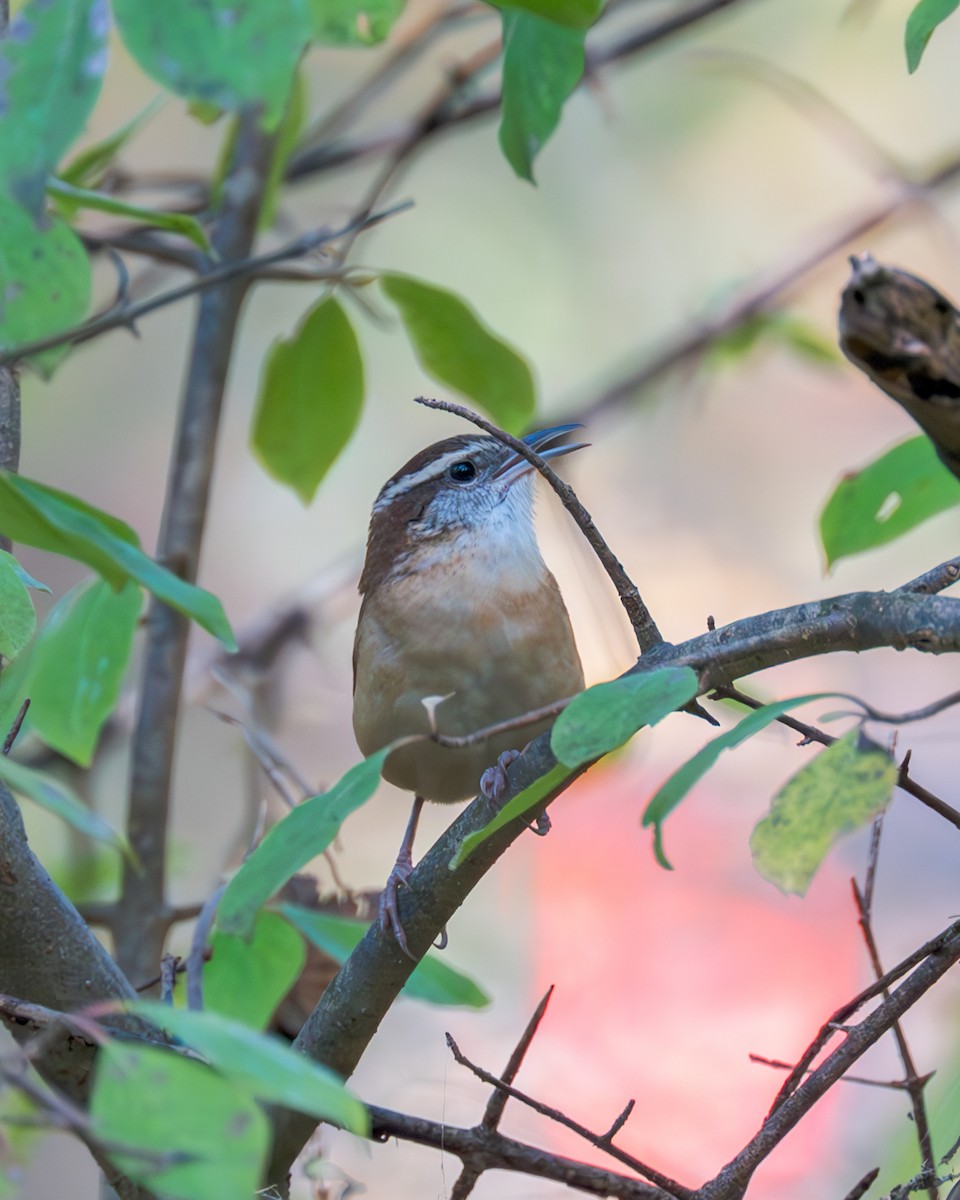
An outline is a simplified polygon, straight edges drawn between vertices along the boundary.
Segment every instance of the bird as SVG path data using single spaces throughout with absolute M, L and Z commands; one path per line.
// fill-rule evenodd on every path
M 512 448 L 496 438 L 480 433 L 449 437 L 420 451 L 383 485 L 373 505 L 359 588 L 362 598 L 354 645 L 353 727 L 360 750 L 367 757 L 399 738 L 423 735 L 393 750 L 384 762 L 383 777 L 415 796 L 398 856 L 381 895 L 378 918 L 382 930 L 393 935 L 402 951 L 411 957 L 400 916 L 398 893 L 413 871 L 412 848 L 423 802 L 454 803 L 482 793 L 497 801 L 506 786 L 505 768 L 516 755 L 517 731 L 503 732 L 466 747 L 448 747 L 428 738 L 430 734 L 467 735 L 569 697 L 584 689 L 583 672 L 570 620 L 558 584 L 542 559 L 533 520 L 533 466 Z M 577 425 L 558 425 L 529 434 L 522 440 L 544 458 L 555 458 L 585 447 L 583 443 L 560 443 Z M 523 728 L 529 741 L 551 725 L 548 719 Z

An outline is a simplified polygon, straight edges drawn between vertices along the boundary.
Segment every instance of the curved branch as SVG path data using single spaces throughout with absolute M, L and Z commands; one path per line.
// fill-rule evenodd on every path
M 784 663 L 835 651 L 861 651 L 880 647 L 911 648 L 931 653 L 960 652 L 960 599 L 908 593 L 855 593 L 762 614 L 736 622 L 679 645 L 661 644 L 647 654 L 628 673 L 648 671 L 669 665 L 689 665 L 699 674 L 701 694 L 761 670 Z M 325 992 L 295 1041 L 297 1049 L 346 1077 L 350 1075 L 415 965 L 375 923 Z M 465 836 L 484 827 L 493 813 L 489 802 L 480 797 L 463 812 L 418 864 L 402 897 L 404 927 L 415 958 L 423 955 L 474 887 L 526 827 L 522 819 L 504 827 L 485 842 L 453 873 L 449 865 Z M 280 1183 L 315 1125 L 311 1119 L 298 1114 L 277 1112 L 272 1181 Z M 556 766 L 548 732 L 532 742 L 509 770 L 509 798 Z M 584 768 L 572 774 L 546 799 L 547 804 L 565 790 Z

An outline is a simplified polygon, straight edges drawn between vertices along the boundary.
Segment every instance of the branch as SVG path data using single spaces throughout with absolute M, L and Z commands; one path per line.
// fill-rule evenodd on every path
M 125 864 L 114 929 L 118 959 L 135 984 L 156 974 L 172 914 L 165 897 L 166 841 L 176 725 L 189 622 L 185 617 L 153 599 L 150 606 L 136 727 L 133 737 L 127 834 L 139 865 Z M 242 275 L 202 293 L 173 451 L 157 559 L 185 580 L 196 581 L 223 395 L 239 317 L 247 287 Z M 256 111 L 242 117 L 223 191 L 223 207 L 213 229 L 212 243 L 218 256 L 227 265 L 248 259 L 255 236 L 263 186 L 269 170 L 273 142 L 260 130 Z
M 641 652 L 647 652 L 663 640 L 659 631 L 637 588 L 597 528 L 592 518 L 569 485 L 560 478 L 547 461 L 522 440 L 511 435 L 476 413 L 459 404 L 425 397 L 418 397 L 415 402 L 430 408 L 452 413 L 474 424 L 507 446 L 532 466 L 546 480 L 581 531 L 614 585 L 636 636 Z
M 137 302 L 116 304 L 104 312 L 80 324 L 44 338 L 21 344 L 0 355 L 0 369 L 58 346 L 80 344 L 118 327 L 131 328 L 140 317 L 193 295 L 231 283 L 235 285 L 231 291 L 243 296 L 246 284 L 253 278 L 270 278 L 267 269 L 279 263 L 301 258 L 344 237 L 353 236 L 410 207 L 410 202 L 404 202 L 384 211 L 353 220 L 340 230 L 332 231 L 324 228 L 298 237 L 277 250 L 256 257 L 242 252 L 231 258 L 224 253 L 220 256 L 227 260 L 220 266 L 211 268 L 193 280 Z M 338 279 L 343 273 L 338 269 L 332 272 Z M 252 240 L 246 243 L 248 249 Z
M 745 1148 L 697 1193 L 698 1200 L 740 1200 L 753 1174 L 769 1154 L 858 1058 L 873 1045 L 960 959 L 960 921 L 948 927 L 936 941 L 929 955 L 895 991 L 858 1025 L 847 1028 L 843 1042 L 766 1120 L 762 1128 Z
M 699 675 L 703 692 L 772 666 L 833 651 L 858 651 L 885 646 L 954 653 L 960 651 L 960 601 L 951 598 L 900 593 L 856 593 L 759 615 L 704 634 L 681 645 L 661 644 L 640 660 L 629 674 L 671 665 L 690 665 Z M 374 923 L 324 994 L 295 1041 L 295 1048 L 346 1077 L 352 1074 L 365 1049 L 415 965 Z M 417 865 L 401 898 L 403 922 L 414 958 L 422 956 L 474 887 L 526 827 L 522 819 L 509 824 L 487 840 L 453 873 L 448 867 L 465 837 L 485 826 L 493 814 L 489 802 L 479 797 L 463 812 Z M 312 1132 L 314 1122 L 301 1115 L 284 1112 L 276 1114 L 274 1159 L 269 1179 L 281 1184 L 293 1160 Z M 509 787 L 504 802 L 556 766 L 548 732 L 533 741 L 508 772 Z M 544 800 L 546 805 L 569 786 L 581 771 L 575 772 Z

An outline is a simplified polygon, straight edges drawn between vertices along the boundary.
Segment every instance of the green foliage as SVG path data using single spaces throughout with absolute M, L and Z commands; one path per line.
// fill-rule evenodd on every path
M 0 353 L 9 351 L 22 344 L 45 338 L 83 320 L 90 302 L 92 284 L 90 264 L 82 244 L 74 232 L 57 217 L 42 226 L 17 202 L 0 192 L 0 277 L 5 282 L 0 294 Z M 42 373 L 49 375 L 68 351 L 64 346 L 32 360 Z
M 859 471 L 848 474 L 842 479 L 827 502 L 820 519 L 820 534 L 829 567 L 840 559 L 890 542 L 929 518 L 960 503 L 960 483 L 941 462 L 931 441 L 922 435 L 900 443 Z
M 783 891 L 803 895 L 828 851 L 840 837 L 868 823 L 890 800 L 899 769 L 885 750 L 861 736 L 857 730 L 851 730 L 803 767 L 774 797 L 769 814 L 756 825 L 750 843 L 757 871 Z
M 538 16 L 560 25 L 575 29 L 584 30 L 594 23 L 599 15 L 602 7 L 602 0 L 487 0 L 487 2 L 500 9 L 510 9 L 521 10 Z
M 470 399 L 489 413 L 502 428 L 515 433 L 521 432 L 529 422 L 536 404 L 535 388 L 530 368 L 520 355 L 485 326 L 474 311 L 453 293 L 403 274 L 389 273 L 381 276 L 381 286 L 385 294 L 397 307 L 421 365 L 434 378 Z
M 813 324 L 794 314 L 782 311 L 760 312 L 742 322 L 733 330 L 712 342 L 705 356 L 707 366 L 723 367 L 738 364 L 760 345 L 780 345 L 804 359 L 819 365 L 834 366 L 842 360 L 834 341 L 822 334 Z
M 171 1050 L 110 1040 L 98 1050 L 90 1112 L 95 1137 L 112 1147 L 110 1158 L 125 1175 L 169 1200 L 221 1200 L 225 1197 L 250 1198 L 256 1193 L 270 1142 L 268 1119 L 252 1095 L 229 1077 Z
M 407 997 L 442 1006 L 486 1007 L 490 1002 L 489 996 L 472 980 L 429 952 L 418 964 L 401 991 Z M 312 943 L 339 963 L 343 963 L 362 939 L 369 927 L 368 923 L 291 904 L 283 904 L 280 910 Z
M 81 151 L 58 171 L 60 181 L 81 188 L 91 188 L 99 186 L 106 172 L 120 151 L 140 128 L 156 114 L 165 102 L 165 97 L 158 95 L 142 110 L 112 134 Z
M 539 811 L 544 801 L 573 774 L 573 770 L 559 763 L 546 774 L 535 781 L 505 804 L 488 824 L 465 838 L 450 863 L 450 869 L 454 870 L 468 858 L 484 842 L 496 832 L 517 818 Z
M 406 0 L 310 0 L 312 13 L 312 37 L 319 43 L 348 46 L 376 44 L 386 38 L 403 9 Z
M 919 0 L 908 17 L 905 32 L 905 47 L 908 69 L 911 74 L 916 71 L 928 42 L 935 29 L 960 6 L 960 0 Z
M 290 924 L 274 913 L 262 911 L 256 915 L 252 936 L 248 940 L 216 929 L 210 939 L 211 958 L 203 967 L 203 996 L 205 1009 L 240 1022 L 254 1029 L 265 1029 L 276 1008 L 298 977 L 306 961 L 306 949 L 302 938 Z
M 129 855 L 129 847 L 126 839 L 98 814 L 89 808 L 62 782 L 50 775 L 23 765 L 4 755 L 0 755 L 0 778 L 11 791 L 30 800 L 55 815 L 80 832 L 94 839 L 105 843 Z
M 198 1052 L 240 1090 L 249 1092 L 263 1102 L 282 1105 L 334 1123 L 354 1133 L 363 1134 L 369 1131 L 369 1118 L 365 1106 L 344 1087 L 342 1081 L 331 1071 L 295 1051 L 277 1036 L 258 1032 L 241 1023 L 208 1011 L 198 1012 L 172 1008 L 159 1002 L 143 1001 L 132 1005 L 130 1009 L 152 1021 Z
M 165 0 L 161 6 L 138 0 L 113 0 L 114 16 L 126 46 L 147 74 L 178 95 L 231 111 L 261 105 L 265 127 L 274 128 L 282 116 L 300 55 L 310 36 L 310 0 L 276 0 L 238 5 L 235 0 Z
M 501 120 L 499 138 L 502 151 L 518 176 L 533 183 L 533 161 L 558 125 L 564 103 L 580 81 L 584 67 L 584 31 L 568 27 L 518 9 L 505 8 L 503 14 L 503 43 L 504 49 Z
M 272 828 L 230 881 L 218 907 L 217 924 L 222 931 L 249 937 L 252 931 L 256 913 L 267 899 L 309 861 L 327 849 L 347 817 L 370 798 L 378 785 L 383 762 L 394 747 L 390 744 L 352 768 L 326 792 L 303 801 Z
M 36 627 L 36 613 L 28 591 L 29 586 L 37 586 L 36 582 L 31 580 L 15 557 L 4 550 L 0 550 L 0 656 L 8 662 L 16 658 L 32 638 Z
M 0 713 L 15 712 L 25 697 L 32 699 L 27 723 L 47 745 L 81 765 L 90 766 L 101 728 L 118 700 L 142 605 L 141 589 L 130 581 L 118 592 L 98 578 L 82 584 L 68 592 L 49 613 L 23 665 L 9 680 L 0 676 Z
M 117 590 L 132 578 L 164 602 L 194 620 L 230 649 L 236 649 L 233 636 L 219 600 L 212 594 L 182 580 L 144 555 L 135 532 L 122 521 L 85 503 L 76 497 L 3 470 L 0 474 L 0 527 L 11 540 L 79 560 L 94 569 Z
M 690 667 L 664 669 L 625 677 L 591 687 L 573 699 L 557 719 L 551 732 L 551 748 L 558 761 L 572 768 L 592 761 L 624 744 L 642 727 L 656 723 L 695 697 L 698 686 L 697 674 Z
M 65 218 L 72 219 L 77 209 L 84 208 L 133 219 L 149 226 L 182 235 L 208 253 L 212 247 L 200 222 L 191 215 L 165 211 L 120 201 L 110 195 L 79 187 L 57 178 L 50 178 L 47 183 L 47 192 Z
M 344 311 L 334 298 L 325 298 L 312 307 L 291 339 L 276 341 L 270 349 L 264 367 L 252 432 L 253 445 L 269 473 L 295 490 L 304 503 L 309 503 L 324 476 L 349 440 L 359 420 L 363 403 L 364 387 L 363 364 L 357 337 Z
M 106 0 L 32 0 L 14 17 L 7 37 L 0 44 L 0 192 L 4 198 L 13 197 L 36 218 L 41 217 L 46 177 L 82 130 L 99 93 L 106 64 L 109 12 Z M 4 222 L 4 241 L 8 237 Z
M 811 701 L 825 698 L 831 693 L 819 693 L 789 699 L 770 704 L 752 712 L 731 729 L 713 739 L 677 770 L 661 787 L 647 805 L 642 820 L 643 827 L 654 826 L 654 853 L 660 865 L 667 869 L 672 869 L 663 849 L 663 823 L 693 787 L 715 763 L 724 750 L 736 747 L 767 727 L 790 709 Z

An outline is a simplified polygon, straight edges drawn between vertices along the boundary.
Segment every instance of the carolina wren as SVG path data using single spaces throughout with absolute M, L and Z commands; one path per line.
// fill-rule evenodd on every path
M 367 756 L 395 739 L 414 734 L 466 735 L 574 694 L 583 688 L 583 674 L 571 626 L 556 580 L 543 562 L 534 530 L 532 467 L 509 447 L 486 435 L 463 435 L 445 439 L 419 452 L 383 486 L 373 506 L 360 591 L 363 597 L 354 644 L 354 728 L 361 751 Z M 398 912 L 397 892 L 412 871 L 412 845 L 423 800 L 447 803 L 474 797 L 484 774 L 485 794 L 498 791 L 496 773 L 484 772 L 518 740 L 509 731 L 465 748 L 448 748 L 426 738 L 400 747 L 388 755 L 383 777 L 416 795 L 409 824 L 380 902 L 379 922 L 409 954 Z M 577 426 L 564 425 L 529 434 L 524 440 L 544 457 L 557 457 L 583 447 L 553 444 Z M 533 738 L 550 726 L 548 721 L 524 728 L 524 739 Z

